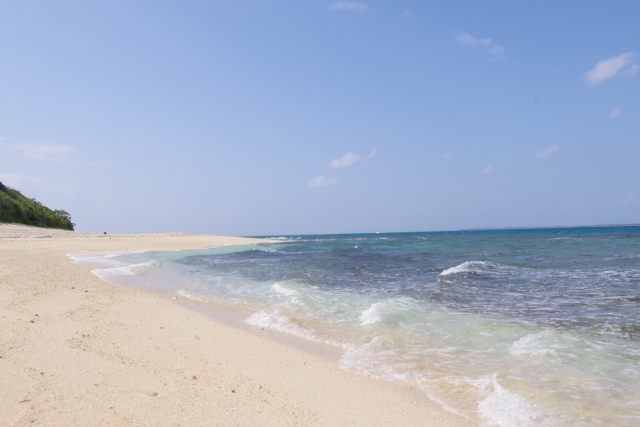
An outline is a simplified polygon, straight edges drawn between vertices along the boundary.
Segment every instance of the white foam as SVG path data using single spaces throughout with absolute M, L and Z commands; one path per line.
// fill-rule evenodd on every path
M 510 354 L 517 356 L 525 355 L 534 357 L 551 356 L 556 356 L 557 352 L 553 349 L 549 347 L 553 344 L 549 341 L 557 341 L 554 331 L 548 330 L 544 331 L 524 336 L 512 344 L 509 350 Z
M 539 409 L 524 398 L 508 390 L 500 385 L 495 374 L 491 380 L 491 391 L 488 396 L 479 403 L 478 408 L 478 413 L 484 421 L 483 425 L 489 427 L 549 427 L 558 425 L 558 420 L 550 417 L 545 414 Z
M 176 292 L 178 293 L 177 294 L 185 298 L 190 299 L 196 301 L 210 301 L 213 299 L 211 298 L 205 298 L 204 296 L 192 294 L 185 290 L 180 290 Z
M 114 267 L 127 265 L 126 263 L 122 262 L 112 259 L 123 254 L 119 253 L 108 253 L 106 254 L 67 254 L 67 255 L 73 263 L 98 267 Z
M 364 326 L 371 325 L 378 323 L 381 319 L 382 310 L 384 306 L 384 302 L 378 302 L 373 304 L 368 308 L 363 311 L 362 312 L 359 318 L 360 325 Z
M 269 312 L 262 310 L 254 313 L 245 320 L 245 323 L 254 326 L 271 329 L 303 338 L 312 341 L 321 342 L 312 332 L 298 326 L 291 322 L 288 318 L 277 311 Z
M 118 257 L 128 255 L 143 253 L 145 251 L 128 251 L 126 252 L 121 252 L 94 254 L 67 254 L 71 261 L 77 264 L 87 265 L 97 267 L 103 267 L 91 271 L 91 273 L 106 281 L 115 276 L 133 276 L 147 269 L 159 266 L 160 264 L 153 260 L 142 263 L 133 264 L 112 259 Z
M 125 265 L 103 269 L 98 269 L 90 271 L 95 275 L 108 282 L 108 278 L 115 276 L 133 276 L 144 270 L 158 266 L 160 264 L 157 262 L 152 260 L 144 263 L 134 264 L 130 264 L 120 263 Z
M 460 273 L 465 272 L 478 272 L 482 267 L 486 267 L 490 265 L 490 263 L 482 261 L 468 261 L 463 263 L 445 270 L 439 274 L 440 276 L 444 276 L 452 274 Z
M 550 240 L 582 240 L 581 238 L 571 237 L 558 237 L 549 239 Z
M 369 376 L 373 376 L 382 379 L 383 375 L 379 373 L 380 369 L 390 370 L 390 366 L 383 364 L 376 364 L 375 361 L 376 352 L 372 349 L 380 338 L 376 336 L 369 343 L 359 346 L 349 345 L 345 346 L 345 351 L 340 360 L 340 366 L 344 369 L 354 371 L 362 375 Z M 378 368 L 376 371 L 373 367 Z
M 267 247 L 257 247 L 252 250 L 258 251 L 269 252 L 280 252 L 275 249 Z
M 301 299 L 301 293 L 295 289 L 291 289 L 279 283 L 274 283 L 270 288 L 270 290 L 278 295 L 278 305 L 289 307 L 293 305 L 298 306 L 306 307 L 306 305 Z M 282 301 L 282 297 L 284 297 L 286 301 Z
M 295 297 L 300 295 L 301 294 L 297 291 L 292 289 L 290 289 L 278 283 L 276 283 L 271 286 L 271 290 L 279 294 L 286 296 L 291 296 Z

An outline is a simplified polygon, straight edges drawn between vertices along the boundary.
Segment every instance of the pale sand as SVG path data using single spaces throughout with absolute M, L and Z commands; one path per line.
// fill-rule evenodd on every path
M 65 254 L 152 249 L 185 249 L 227 244 L 254 243 L 255 239 L 177 234 L 109 235 L 70 232 L 0 224 L 0 425 L 95 426 L 384 426 L 467 426 L 475 424 L 390 384 L 344 371 L 334 362 L 242 330 L 220 324 L 201 314 L 178 305 L 164 297 L 107 283 L 92 275 L 89 267 L 73 264 Z

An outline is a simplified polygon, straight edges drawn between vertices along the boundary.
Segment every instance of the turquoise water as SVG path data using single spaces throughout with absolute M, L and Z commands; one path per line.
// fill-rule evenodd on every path
M 340 362 L 344 369 L 410 385 L 451 409 L 488 426 L 640 426 L 640 227 L 603 227 L 593 228 L 461 231 L 457 232 L 301 236 L 279 236 L 279 243 L 203 250 L 72 257 L 102 268 L 94 272 L 112 282 L 178 294 L 185 298 L 242 308 L 247 324 L 338 346 L 345 350 Z

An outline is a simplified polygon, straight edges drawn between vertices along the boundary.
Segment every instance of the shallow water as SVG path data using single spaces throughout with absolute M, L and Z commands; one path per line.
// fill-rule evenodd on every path
M 241 307 L 249 314 L 245 323 L 308 339 L 343 347 L 342 368 L 411 385 L 449 408 L 490 426 L 640 426 L 640 227 L 591 228 L 304 236 L 287 236 L 276 244 L 230 247 L 193 251 L 155 252 L 121 255 L 73 256 L 74 260 L 102 267 L 95 273 L 108 281 L 159 291 L 178 293 L 184 297 Z

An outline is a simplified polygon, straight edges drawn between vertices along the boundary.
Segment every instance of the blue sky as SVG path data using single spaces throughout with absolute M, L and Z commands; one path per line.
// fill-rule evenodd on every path
M 242 235 L 450 230 L 462 228 L 640 223 L 640 1 L 453 1 L 234 1 L 2 2 L 0 10 L 0 180 L 51 207 L 70 211 L 78 230 L 122 232 L 176 231 Z

